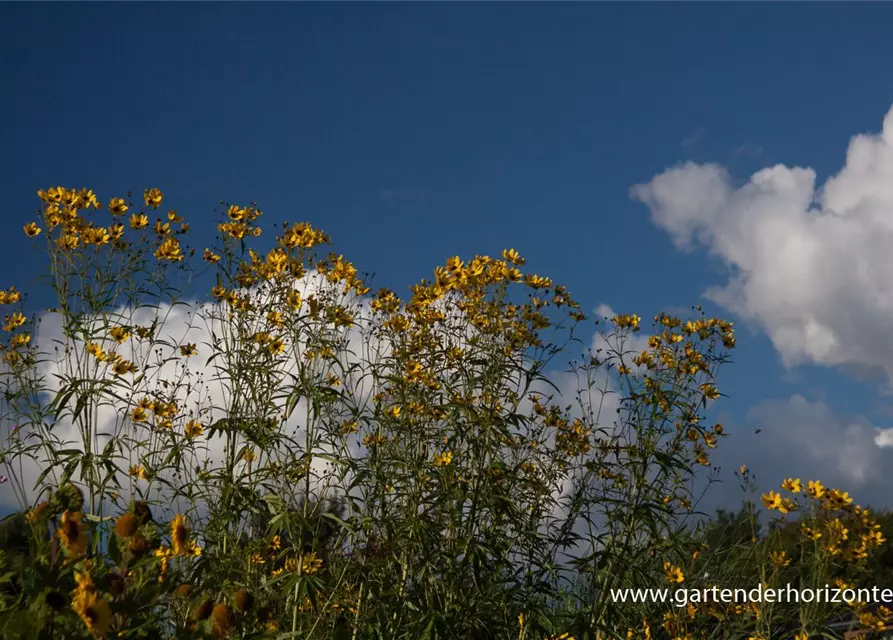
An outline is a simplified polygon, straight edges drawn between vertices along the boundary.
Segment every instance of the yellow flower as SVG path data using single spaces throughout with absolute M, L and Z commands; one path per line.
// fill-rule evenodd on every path
M 154 229 L 155 233 L 159 235 L 164 236 L 169 235 L 171 231 L 169 223 L 163 222 L 161 220 L 157 220 Z
M 41 229 L 36 223 L 32 222 L 24 225 L 23 229 L 25 233 L 28 237 L 35 237 L 41 233 Z
M 773 565 L 780 567 L 785 567 L 791 564 L 791 559 L 787 557 L 786 552 L 782 550 L 783 551 L 775 551 L 770 554 L 770 560 Z
M 401 413 L 401 407 L 396 405 L 389 408 L 388 413 L 389 416 L 395 419 L 399 417 Z
M 273 310 L 268 313 L 266 317 L 269 322 L 276 327 L 280 328 L 284 326 L 284 320 L 282 314 L 278 311 Z
M 344 421 L 341 426 L 341 430 L 342 434 L 346 434 L 357 433 L 358 429 L 358 422 L 354 421 Z
M 86 351 L 97 359 L 101 361 L 105 359 L 106 355 L 102 348 L 97 344 L 92 342 L 88 342 L 86 346 Z
M 777 511 L 782 511 L 784 504 L 780 494 L 771 491 L 768 493 L 764 493 L 761 498 L 764 507 Z
M 80 243 L 80 239 L 75 233 L 66 233 L 60 236 L 56 242 L 59 248 L 64 251 L 70 251 L 76 249 Z
M 132 214 L 129 222 L 130 226 L 134 229 L 140 229 L 144 228 L 148 226 L 149 222 L 148 216 L 144 214 Z
M 119 215 L 123 215 L 128 209 L 126 201 L 122 198 L 116 198 L 111 198 L 108 204 L 108 208 L 110 213 L 115 216 Z
M 142 465 L 132 465 L 129 469 L 129 474 L 133 477 L 144 480 L 148 479 L 148 474 L 146 468 Z
M 98 246 L 106 244 L 110 241 L 111 236 L 106 228 L 102 227 L 89 227 L 82 230 L 81 235 L 81 239 L 85 245 L 96 245 Z
M 266 351 L 272 355 L 278 355 L 284 352 L 285 348 L 284 341 L 280 338 L 275 338 L 268 343 L 265 347 Z
M 503 250 L 502 255 L 505 260 L 515 265 L 520 266 L 525 265 L 525 259 L 521 257 L 517 251 L 513 248 Z
M 453 455 L 451 451 L 445 451 L 441 453 L 434 456 L 433 461 L 433 465 L 441 467 L 448 466 L 452 463 Z
M 30 342 L 31 336 L 26 333 L 22 333 L 14 336 L 9 344 L 14 347 L 25 346 Z
M 197 420 L 191 420 L 186 423 L 185 429 L 185 433 L 188 438 L 193 438 L 203 433 L 203 427 Z
M 182 356 L 189 357 L 197 354 L 197 349 L 195 343 L 189 343 L 180 347 L 180 352 Z
M 810 497 L 817 499 L 821 499 L 825 494 L 826 490 L 820 481 L 816 480 L 817 481 L 808 481 L 807 486 L 807 492 Z
M 176 238 L 170 237 L 163 241 L 154 254 L 158 260 L 183 261 L 183 256 L 179 242 Z
M 144 201 L 146 206 L 154 209 L 161 205 L 163 198 L 162 192 L 157 188 L 153 188 L 144 190 Z
M 256 459 L 256 455 L 252 449 L 247 449 L 242 453 L 242 458 L 244 461 L 249 463 L 254 461 Z
M 266 263 L 267 270 L 270 275 L 277 275 L 283 273 L 288 265 L 288 257 L 284 250 L 280 248 L 274 248 L 267 254 Z
M 143 407 L 137 406 L 131 412 L 131 417 L 134 422 L 145 422 L 147 418 L 147 412 Z
M 114 364 L 113 369 L 114 373 L 118 375 L 123 375 L 136 372 L 138 370 L 137 366 L 133 363 L 127 360 L 119 360 Z
M 685 579 L 683 572 L 680 568 L 667 561 L 663 566 L 667 581 L 673 583 L 682 583 Z
M 286 296 L 286 301 L 289 307 L 293 310 L 297 311 L 301 309 L 303 302 L 301 292 L 294 290 L 288 292 Z
M 639 328 L 641 319 L 638 315 L 632 314 L 634 315 L 618 315 L 613 319 L 618 328 L 631 328 L 635 330 Z
M 219 262 L 220 256 L 211 251 L 212 250 L 205 248 L 203 255 L 203 259 L 209 263 L 213 264 Z
M 19 312 L 16 312 L 6 318 L 7 321 L 3 328 L 6 331 L 12 331 L 17 328 L 25 324 L 26 320 L 23 314 Z
M 781 483 L 781 488 L 792 493 L 799 493 L 801 490 L 801 480 L 792 478 L 787 478 Z
M 110 335 L 116 342 L 121 343 L 127 340 L 131 335 L 129 331 L 126 327 L 122 327 L 113 327 L 110 331 Z
M 302 564 L 302 573 L 311 575 L 316 573 L 323 565 L 323 561 L 319 558 L 315 552 L 311 552 L 303 557 Z
M 720 397 L 720 394 L 717 388 L 712 384 L 706 383 L 701 385 L 700 389 L 706 399 L 714 400 Z

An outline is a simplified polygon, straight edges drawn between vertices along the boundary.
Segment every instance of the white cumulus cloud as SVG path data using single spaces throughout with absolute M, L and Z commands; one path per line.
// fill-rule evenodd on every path
M 763 328 L 786 366 L 814 364 L 868 372 L 882 372 L 893 381 L 893 333 L 890 328 L 893 317 L 893 109 L 884 120 L 881 133 L 853 136 L 841 171 L 819 186 L 814 169 L 777 165 L 755 172 L 744 185 L 736 184 L 723 166 L 689 163 L 669 169 L 632 189 L 631 196 L 647 205 L 654 223 L 668 233 L 678 248 L 689 251 L 701 246 L 731 267 L 728 282 L 707 291 L 708 297 L 736 315 Z

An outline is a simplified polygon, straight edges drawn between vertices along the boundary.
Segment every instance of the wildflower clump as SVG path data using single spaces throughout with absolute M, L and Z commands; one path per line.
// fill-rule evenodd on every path
M 335 248 L 329 236 L 309 222 L 269 224 L 257 203 L 221 203 L 213 241 L 192 247 L 189 215 L 168 208 L 174 198 L 154 187 L 101 200 L 92 190 L 53 187 L 37 192 L 41 210 L 16 233 L 45 252 L 52 309 L 32 312 L 15 286 L 0 290 L 2 340 L 0 454 L 20 508 L 18 538 L 0 557 L 0 631 L 13 638 L 396 638 L 488 638 L 706 637 L 719 627 L 742 637 L 767 637 L 776 622 L 818 630 L 822 612 L 694 603 L 684 608 L 611 601 L 611 589 L 642 586 L 701 587 L 705 573 L 739 581 L 852 580 L 886 541 L 876 518 L 843 491 L 791 477 L 757 501 L 776 521 L 771 536 L 753 524 L 731 547 L 692 524 L 699 500 L 692 487 L 715 472 L 713 454 L 728 432 L 708 414 L 724 395 L 718 374 L 736 343 L 733 324 L 694 308 L 686 316 L 618 314 L 590 321 L 568 289 L 539 272 L 513 247 L 495 255 L 449 256 L 408 289 L 372 288 L 370 277 Z M 886 612 L 848 604 L 867 628 L 877 628 Z M 35 331 L 48 319 L 58 336 Z

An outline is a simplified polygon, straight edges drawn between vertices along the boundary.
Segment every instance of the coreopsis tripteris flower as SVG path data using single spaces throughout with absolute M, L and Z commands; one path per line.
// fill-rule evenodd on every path
M 103 227 L 88 227 L 81 230 L 80 236 L 85 246 L 86 245 L 95 245 L 100 246 L 109 243 L 111 236 L 107 229 Z
M 787 478 L 781 483 L 781 488 L 792 493 L 799 493 L 801 490 L 801 480 L 794 478 Z
M 264 348 L 267 353 L 274 356 L 279 355 L 283 353 L 285 349 L 285 344 L 282 338 L 273 338 L 266 344 Z
M 185 429 L 185 433 L 188 438 L 193 438 L 198 436 L 203 433 L 203 426 L 196 420 L 191 420 L 186 423 Z
M 128 339 L 131 335 L 129 329 L 121 326 L 117 326 L 110 329 L 110 335 L 118 344 L 122 343 Z
M 270 276 L 275 276 L 284 273 L 288 265 L 288 255 L 282 248 L 273 248 L 268 254 L 266 258 L 266 270 L 265 275 Z
M 85 188 L 75 194 L 75 198 L 71 205 L 77 208 L 92 208 L 97 209 L 101 208 L 101 204 L 97 199 L 93 191 Z
M 98 343 L 88 342 L 86 346 L 86 352 L 91 355 L 98 360 L 102 361 L 106 358 L 106 354 Z
M 53 187 L 45 191 L 38 189 L 37 194 L 40 199 L 48 203 L 57 203 L 61 202 L 63 197 L 66 193 L 66 189 L 62 187 Z
M 541 277 L 535 274 L 531 274 L 526 276 L 524 280 L 528 287 L 535 289 L 547 289 L 552 286 L 552 282 L 550 278 L 546 277 Z
M 701 385 L 700 389 L 706 399 L 714 400 L 720 397 L 720 393 L 714 384 L 706 383 Z
M 227 211 L 227 216 L 232 220 L 238 222 L 246 219 L 247 215 L 247 210 L 236 205 L 231 205 Z
M 349 420 L 342 423 L 341 428 L 341 432 L 346 435 L 358 432 L 358 422 Z
M 132 465 L 129 469 L 129 475 L 136 478 L 144 480 L 148 479 L 148 473 L 145 467 L 140 464 Z
M 231 238 L 237 240 L 243 239 L 247 235 L 250 233 L 251 229 L 246 223 L 240 222 L 231 222 L 229 223 L 220 223 L 218 226 L 218 231 L 227 235 Z
M 136 229 L 142 229 L 148 226 L 149 222 L 148 216 L 144 214 L 132 214 L 129 221 L 131 228 Z
M 180 354 L 183 356 L 188 357 L 198 354 L 197 349 L 195 343 L 188 343 L 180 347 Z
M 6 317 L 6 322 L 3 326 L 4 331 L 12 331 L 21 326 L 25 324 L 26 320 L 25 316 L 21 312 L 16 312 L 9 316 Z
M 153 188 L 144 190 L 144 201 L 146 206 L 154 209 L 161 205 L 163 198 L 162 192 L 157 188 Z
M 147 414 L 146 409 L 140 406 L 136 406 L 131 412 L 131 417 L 134 422 L 145 422 L 147 419 Z
M 287 293 L 286 298 L 286 303 L 291 310 L 298 311 L 303 307 L 303 299 L 300 291 L 292 290 Z
M 159 260 L 167 260 L 177 262 L 183 260 L 182 250 L 178 240 L 170 236 L 161 243 L 155 253 L 155 257 Z
M 685 581 L 685 576 L 680 568 L 667 561 L 663 566 L 667 581 L 673 583 L 681 583 Z
M 115 362 L 113 366 L 113 370 L 115 374 L 119 375 L 123 375 L 136 372 L 138 369 L 134 363 L 127 360 L 120 359 Z
M 835 518 L 826 522 L 825 525 L 828 535 L 836 540 L 848 540 L 849 529 L 841 522 L 839 518 Z
M 825 497 L 826 508 L 833 510 L 845 509 L 853 503 L 853 499 L 849 496 L 848 492 L 832 489 Z
M 767 509 L 774 510 L 780 509 L 782 505 L 782 499 L 781 495 L 773 491 L 769 491 L 768 493 L 762 495 L 761 498 L 763 504 Z
M 111 214 L 116 216 L 121 215 L 127 212 L 128 208 L 127 202 L 122 198 L 115 197 L 111 199 L 108 204 L 108 209 Z
M 522 266 L 525 264 L 525 260 L 516 250 L 512 248 L 503 250 L 502 257 L 507 261 L 513 264 L 518 266 Z
M 207 262 L 211 264 L 217 263 L 221 259 L 219 255 L 206 248 L 203 254 L 203 259 Z
M 268 322 L 272 325 L 277 328 L 281 328 L 285 325 L 283 316 L 281 312 L 273 310 L 267 313 L 266 318 Z
M 25 346 L 30 342 L 31 336 L 26 333 L 21 333 L 16 335 L 11 339 L 10 344 L 11 347 L 21 347 Z
M 813 480 L 807 482 L 807 494 L 811 497 L 815 499 L 819 499 L 823 498 L 826 492 L 825 488 L 819 480 L 811 481 Z
M 772 564 L 778 567 L 785 567 L 791 564 L 791 559 L 787 555 L 785 551 L 781 550 L 782 551 L 773 551 L 770 555 L 770 560 Z
M 310 575 L 317 573 L 324 563 L 317 555 L 315 552 L 311 552 L 303 556 L 302 563 L 302 573 Z
M 24 225 L 23 229 L 25 233 L 28 237 L 35 237 L 41 233 L 41 229 L 36 223 L 32 222 Z
M 436 455 L 435 455 L 432 461 L 435 466 L 442 467 L 448 466 L 452 463 L 453 455 L 451 451 L 445 451 Z

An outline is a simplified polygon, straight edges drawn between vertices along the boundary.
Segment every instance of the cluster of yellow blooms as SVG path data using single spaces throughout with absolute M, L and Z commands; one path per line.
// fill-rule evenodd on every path
M 866 559 L 872 550 L 879 548 L 886 541 L 880 531 L 881 527 L 873 518 L 870 511 L 855 504 L 847 492 L 836 489 L 828 489 L 818 480 L 807 481 L 805 487 L 799 478 L 787 478 L 782 483 L 781 488 L 793 496 L 806 498 L 810 503 L 802 503 L 793 497 L 783 496 L 777 492 L 770 491 L 762 495 L 761 499 L 763 504 L 767 509 L 785 514 L 806 509 L 811 504 L 823 514 L 821 518 L 815 517 L 802 521 L 800 528 L 802 535 L 809 540 L 820 541 L 823 551 L 832 556 L 839 556 L 854 560 Z M 860 531 L 855 536 L 840 518 L 839 513 L 851 514 L 850 520 L 859 526 Z
M 125 224 L 117 222 L 104 226 L 85 219 L 80 213 L 99 209 L 103 207 L 91 189 L 71 190 L 61 187 L 54 187 L 44 191 L 38 191 L 38 196 L 44 203 L 42 221 L 50 231 L 58 231 L 53 241 L 58 249 L 64 252 L 71 252 L 81 247 L 100 247 L 106 245 L 119 249 L 125 248 L 128 244 L 123 238 Z M 154 256 L 162 261 L 180 262 L 184 256 L 179 240 L 174 235 L 188 232 L 188 225 L 173 211 L 167 215 L 167 221 L 158 220 L 154 228 L 157 239 Z M 112 218 L 124 215 L 132 207 L 123 198 L 112 198 L 107 205 Z M 162 204 L 163 196 L 160 190 L 154 188 L 144 191 L 144 203 L 147 208 L 156 209 Z M 130 227 L 135 230 L 144 229 L 149 226 L 148 216 L 142 212 L 132 214 L 129 221 Z M 43 231 L 36 221 L 22 227 L 28 237 L 35 237 Z M 174 222 L 180 222 L 180 228 L 175 232 L 170 225 Z
M 496 257 L 477 255 L 467 262 L 455 255 L 434 269 L 433 277 L 412 286 L 406 301 L 387 288 L 369 297 L 372 333 L 389 346 L 370 416 L 334 412 L 334 432 L 377 451 L 392 445 L 395 469 L 405 466 L 413 437 L 421 467 L 407 482 L 457 482 L 463 489 L 505 479 L 507 466 L 495 456 L 478 467 L 468 464 L 471 442 L 479 445 L 482 433 L 500 432 L 492 440 L 513 449 L 512 464 L 524 474 L 520 484 L 548 489 L 544 467 L 555 462 L 567 468 L 572 457 L 582 461 L 606 487 L 620 491 L 631 482 L 621 457 L 647 456 L 632 443 L 594 438 L 592 421 L 531 392 L 527 425 L 538 434 L 529 440 L 504 426 L 507 408 L 516 411 L 523 398 L 500 381 L 490 384 L 490 371 L 522 361 L 543 346 L 542 332 L 586 319 L 566 288 L 546 277 L 524 271 L 525 259 L 513 248 Z M 297 327 L 323 327 L 327 336 L 356 325 L 358 300 L 371 292 L 353 264 L 335 252 L 318 259 L 311 250 L 330 242 L 327 235 L 307 223 L 285 225 L 272 248 L 262 254 L 246 246 L 248 240 L 261 235 L 259 207 L 229 205 L 218 227 L 222 246 L 204 249 L 202 259 L 219 270 L 211 295 L 233 322 L 253 362 L 282 363 L 291 347 L 298 351 Z M 653 416 L 674 460 L 683 451 L 685 464 L 710 465 L 709 452 L 725 434 L 721 425 L 703 426 L 697 409 L 721 396 L 713 377 L 722 350 L 736 346 L 733 324 L 713 317 L 685 320 L 662 314 L 654 318 L 655 331 L 641 351 L 610 354 L 607 362 L 629 389 L 629 399 Z M 122 251 L 137 239 L 160 264 L 180 263 L 193 254 L 180 240 L 190 227 L 175 210 L 151 221 L 147 212 L 158 210 L 165 198 L 159 189 L 145 189 L 141 204 L 118 196 L 107 201 L 111 221 L 101 224 L 88 215 L 104 207 L 91 190 L 54 187 L 37 193 L 44 205 L 38 221 L 25 224 L 22 231 L 33 239 L 45 231 L 49 249 L 71 261 L 105 247 Z M 761 497 L 764 506 L 783 515 L 817 506 L 824 515 L 803 520 L 800 531 L 829 555 L 861 561 L 886 541 L 868 510 L 855 505 L 846 492 L 791 478 Z M 53 535 L 70 563 L 80 563 L 71 605 L 93 636 L 105 637 L 113 626 L 110 603 L 93 582 L 91 564 L 84 559 L 90 543 L 83 508 L 65 508 Z M 113 527 L 118 544 L 156 566 L 160 583 L 203 552 L 184 516 L 177 513 L 171 521 L 169 545 L 148 534 L 150 525 L 133 511 L 118 516 Z M 173 392 L 139 391 L 143 397 L 128 407 L 129 422 L 167 434 L 182 431 L 186 442 L 202 436 L 206 426 L 180 408 Z M 323 560 L 315 553 L 288 553 L 278 535 L 237 556 L 269 580 L 293 573 L 324 577 Z M 152 328 L 120 324 L 82 344 L 92 366 L 119 376 L 140 372 L 140 366 L 117 353 L 130 340 L 156 340 Z M 198 604 L 191 618 L 194 625 L 207 620 L 213 634 L 224 638 L 251 606 L 252 594 L 242 588 L 229 599 L 217 595 Z M 333 369 L 339 354 L 326 340 L 307 341 L 296 361 L 326 361 L 319 377 L 332 391 L 347 392 L 351 373 Z M 1 346 L 6 361 L 15 365 L 31 342 L 24 313 L 16 310 L 5 316 L 1 329 L 10 336 Z M 670 637 L 685 638 L 685 622 L 704 612 L 691 604 L 684 612 L 667 613 L 662 626 Z M 618 335 L 641 332 L 642 317 L 623 314 L 610 319 Z M 261 468 L 267 455 L 245 445 L 239 452 L 250 473 Z M 307 477 L 311 464 L 281 465 L 274 461 L 271 466 L 293 481 Z M 154 480 L 157 473 L 148 457 L 128 470 L 133 479 Z M 663 574 L 670 585 L 687 581 L 681 566 L 664 561 Z M 688 496 L 655 494 L 655 503 L 692 509 Z M 854 604 L 865 627 L 877 628 L 889 611 L 866 612 Z M 326 290 L 302 294 L 300 280 L 314 270 Z M 199 353 L 196 343 L 175 343 L 173 357 L 191 358 Z M 770 551 L 770 564 L 781 569 L 792 562 L 785 551 Z M 27 514 L 29 523 L 39 522 L 50 507 L 42 502 Z M 21 302 L 20 292 L 0 290 L 0 305 Z M 629 629 L 626 637 L 653 637 L 647 619 L 638 629 Z M 348 597 L 330 609 L 356 613 Z M 735 605 L 733 613 L 760 615 L 753 606 Z M 387 492 L 403 480 L 388 476 Z M 546 640 L 575 640 L 568 632 Z M 599 354 L 592 354 L 590 365 L 601 366 Z M 517 618 L 523 634 L 526 624 L 523 613 Z M 726 611 L 706 611 L 718 620 Z M 278 628 L 271 614 L 268 629 Z

